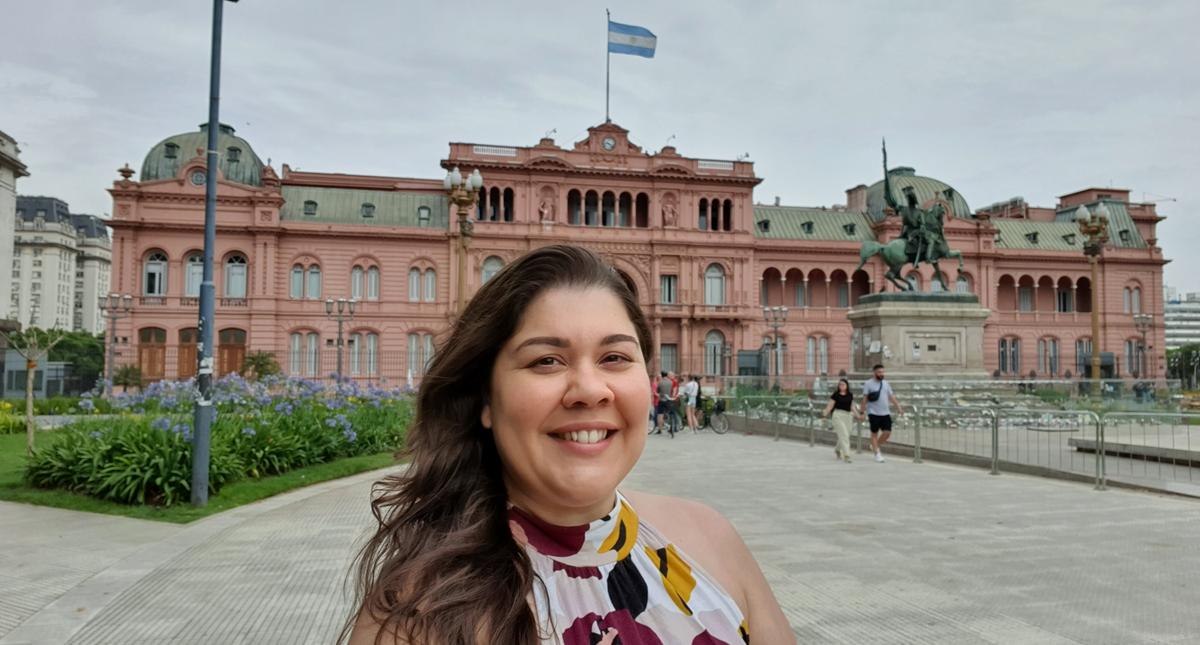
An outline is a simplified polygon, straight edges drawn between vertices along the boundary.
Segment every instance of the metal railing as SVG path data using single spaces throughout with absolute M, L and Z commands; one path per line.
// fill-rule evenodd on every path
M 980 466 L 997 476 L 1003 471 L 1055 475 L 1093 483 L 1095 490 L 1105 490 L 1110 483 L 1200 495 L 1200 413 L 1096 411 L 1085 409 L 1036 409 L 969 406 L 906 405 L 906 414 L 896 416 L 887 449 L 891 453 L 910 454 L 915 464 L 930 459 Z M 729 413 L 737 418 L 735 429 L 808 442 L 810 446 L 836 443 L 835 433 L 821 415 L 827 402 L 802 396 L 755 396 L 730 397 Z M 855 422 L 854 451 L 862 452 L 863 424 Z

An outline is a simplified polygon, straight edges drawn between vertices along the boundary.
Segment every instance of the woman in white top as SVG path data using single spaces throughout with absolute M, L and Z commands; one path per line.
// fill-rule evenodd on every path
M 694 375 L 689 376 L 684 389 L 684 393 L 686 401 L 686 417 L 688 427 L 695 433 L 699 425 L 696 412 L 698 400 L 699 388 L 699 384 Z

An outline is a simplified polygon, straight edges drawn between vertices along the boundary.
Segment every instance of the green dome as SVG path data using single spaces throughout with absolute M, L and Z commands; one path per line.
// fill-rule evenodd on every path
M 197 150 L 203 151 L 207 146 L 207 124 L 201 124 L 198 131 L 180 134 L 169 137 L 155 145 L 146 156 L 141 169 L 140 180 L 144 182 L 177 177 L 181 165 L 197 156 Z M 217 148 L 220 154 L 219 168 L 226 180 L 260 187 L 263 165 L 247 141 L 235 135 L 233 127 L 221 123 L 217 141 Z
M 888 171 L 891 182 L 894 199 L 903 204 L 905 200 L 903 189 L 907 186 L 912 186 L 919 204 L 935 198 L 944 198 L 943 191 L 951 186 L 936 179 L 916 175 L 912 167 L 896 167 Z M 866 200 L 868 215 L 875 221 L 883 219 L 886 203 L 884 195 L 884 183 L 881 179 L 867 189 Z M 955 217 L 966 218 L 972 217 L 972 212 L 961 193 L 955 190 L 952 205 Z

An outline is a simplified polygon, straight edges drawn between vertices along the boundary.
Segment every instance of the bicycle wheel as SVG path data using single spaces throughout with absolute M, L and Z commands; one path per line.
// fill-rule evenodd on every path
M 725 413 L 721 412 L 713 415 L 710 422 L 710 426 L 715 433 L 720 434 L 725 434 L 729 428 L 729 421 Z

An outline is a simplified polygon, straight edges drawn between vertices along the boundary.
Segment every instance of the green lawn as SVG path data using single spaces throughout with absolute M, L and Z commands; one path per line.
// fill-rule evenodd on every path
M 287 491 L 318 483 L 388 466 L 395 463 L 391 452 L 357 456 L 298 469 L 276 476 L 236 481 L 224 487 L 218 496 L 211 497 L 206 508 L 196 508 L 186 504 L 163 508 L 148 506 L 129 506 L 64 491 L 33 488 L 24 483 L 22 476 L 25 459 L 25 434 L 0 434 L 0 500 L 18 502 L 83 511 L 178 523 L 185 523 Z M 36 439 L 39 445 L 52 439 L 54 432 L 39 432 Z

